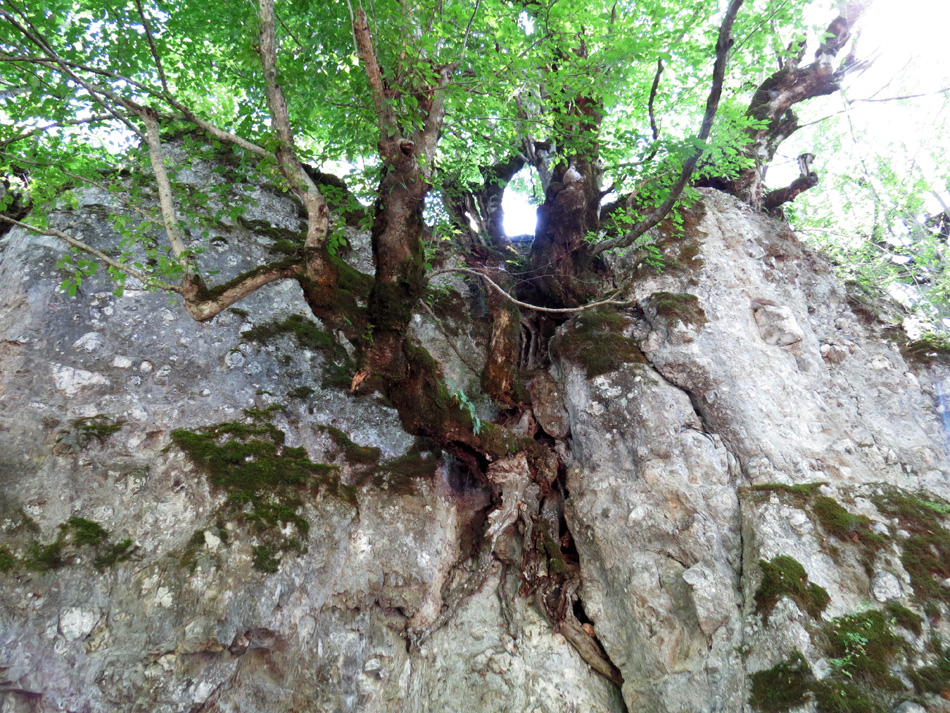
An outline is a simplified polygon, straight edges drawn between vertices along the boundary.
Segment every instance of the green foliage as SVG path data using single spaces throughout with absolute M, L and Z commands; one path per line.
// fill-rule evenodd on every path
M 867 611 L 836 618 L 826 624 L 823 630 L 828 639 L 829 661 L 847 678 L 860 679 L 873 686 L 894 690 L 904 687 L 891 671 L 891 665 L 896 655 L 906 647 L 906 642 L 892 630 L 892 620 L 881 611 L 872 609 Z
M 450 378 L 445 378 L 446 386 L 456 404 L 466 411 L 473 425 L 473 431 L 477 436 L 481 431 L 482 422 L 477 415 L 475 407 L 473 403 L 462 390 L 458 388 Z
M 780 555 L 770 561 L 760 560 L 759 565 L 762 572 L 762 580 L 754 596 L 756 604 L 755 612 L 762 615 L 766 622 L 779 599 L 786 597 L 790 598 L 804 611 L 815 618 L 819 617 L 830 601 L 830 597 L 825 589 L 808 581 L 808 576 L 802 565 L 792 557 Z

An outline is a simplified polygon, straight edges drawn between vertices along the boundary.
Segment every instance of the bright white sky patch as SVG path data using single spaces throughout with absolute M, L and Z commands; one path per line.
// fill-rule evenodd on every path
M 527 195 L 509 189 L 504 192 L 502 204 L 504 212 L 504 227 L 506 234 L 510 237 L 515 237 L 521 235 L 534 235 L 536 227 L 536 213 L 537 207 L 529 202 Z

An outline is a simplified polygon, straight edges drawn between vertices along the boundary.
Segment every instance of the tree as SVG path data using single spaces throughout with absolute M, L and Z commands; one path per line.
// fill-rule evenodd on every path
M 316 10 L 308 3 L 261 0 L 254 6 L 172 0 L 163 3 L 58 0 L 39 9 L 6 0 L 0 4 L 0 80 L 3 84 L 0 156 L 7 182 L 3 221 L 62 239 L 75 249 L 64 288 L 73 292 L 103 262 L 121 288 L 127 278 L 177 295 L 191 316 L 204 322 L 275 280 L 297 281 L 310 312 L 351 342 L 358 361 L 351 389 L 375 381 L 398 410 L 407 432 L 436 439 L 440 447 L 499 488 L 510 470 L 549 484 L 557 479 L 558 456 L 542 441 L 504 426 L 530 406 L 516 369 L 542 366 L 545 343 L 557 325 L 578 312 L 624 304 L 624 284 L 614 284 L 607 255 L 618 250 L 649 250 L 648 231 L 667 219 L 674 227 L 701 184 L 727 190 L 757 209 L 776 210 L 818 182 L 807 158 L 800 178 L 785 188 L 765 190 L 765 171 L 780 144 L 797 129 L 794 105 L 837 90 L 846 74 L 861 65 L 852 54 L 840 59 L 863 7 L 852 2 L 816 39 L 814 59 L 807 64 L 803 2 L 711 3 L 620 2 L 386 1 L 365 8 L 335 1 Z M 176 190 L 176 173 L 206 153 L 228 157 L 244 180 L 275 183 L 299 202 L 307 228 L 282 259 L 224 279 L 203 273 L 201 254 L 208 227 L 235 199 L 226 183 L 201 195 Z M 412 313 L 440 278 L 452 272 L 472 278 L 485 292 L 492 319 L 491 350 L 482 385 L 503 411 L 498 423 L 482 423 L 444 381 L 436 361 L 407 337 Z M 127 206 L 112 219 L 129 240 L 121 255 L 111 255 L 46 222 L 44 213 L 66 190 L 83 184 L 109 191 Z M 528 255 L 520 255 L 503 231 L 501 199 L 504 189 L 526 167 L 541 197 L 536 235 Z M 542 606 L 599 671 L 617 676 L 569 614 L 573 579 L 562 572 L 537 585 Z M 376 275 L 366 281 L 340 258 L 347 221 L 370 226 Z M 431 269 L 429 256 L 446 245 L 467 262 Z M 349 167 L 348 182 L 310 167 L 332 163 Z M 516 514 L 501 514 L 489 531 L 496 535 Z M 777 70 L 761 66 L 762 54 L 775 54 Z M 535 551 L 544 556 L 544 536 L 538 534 Z

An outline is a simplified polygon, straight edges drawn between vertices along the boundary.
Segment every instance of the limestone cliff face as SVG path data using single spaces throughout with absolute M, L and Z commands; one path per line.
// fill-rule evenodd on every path
M 949 635 L 950 532 L 944 529 L 950 470 L 934 370 L 907 364 L 897 348 L 856 317 L 836 279 L 782 225 L 754 214 L 725 195 L 709 190 L 689 216 L 685 235 L 668 245 L 677 263 L 662 273 L 639 271 L 634 302 L 621 319 L 576 318 L 552 340 L 550 368 L 530 383 L 536 421 L 556 444 L 566 472 L 565 528 L 582 572 L 573 607 L 595 649 L 624 679 L 620 685 L 600 673 L 539 612 L 517 568 L 519 532 L 546 517 L 524 484 L 487 489 L 401 430 L 395 412 L 376 394 L 352 396 L 343 388 L 349 356 L 342 341 L 305 318 L 296 286 L 274 284 L 207 324 L 196 324 L 165 297 L 129 287 L 121 298 L 96 276 L 72 300 L 59 290 L 61 245 L 14 229 L 0 244 L 0 711 L 614 711 L 875 710 L 938 708 L 950 679 L 940 637 Z M 484 419 L 494 414 L 477 390 L 487 331 L 475 318 L 437 308 L 416 317 L 414 332 Z M 225 273 L 251 266 L 271 249 L 273 232 L 298 228 L 294 204 L 260 190 L 257 210 L 214 236 L 211 256 Z M 51 218 L 104 248 L 116 244 L 105 219 L 108 197 L 84 191 L 78 209 Z M 495 557 L 482 536 L 509 508 L 517 522 L 494 532 Z M 365 237 L 353 232 L 351 262 L 366 270 Z

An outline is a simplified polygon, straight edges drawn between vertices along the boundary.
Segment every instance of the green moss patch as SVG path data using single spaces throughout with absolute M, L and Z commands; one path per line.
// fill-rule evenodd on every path
M 625 364 L 646 364 L 646 358 L 634 340 L 623 335 L 623 330 L 629 325 L 629 320 L 622 314 L 603 308 L 582 312 L 562 333 L 553 345 L 558 356 L 586 367 L 587 377 L 592 378 L 618 369 Z
M 811 688 L 814 695 L 817 713 L 883 713 L 884 709 L 870 701 L 859 687 L 845 681 L 835 679 L 814 683 Z
M 921 636 L 924 618 L 918 614 L 897 602 L 891 601 L 885 605 L 885 611 L 894 621 L 898 625 L 913 633 L 917 636 Z
M 823 529 L 827 533 L 844 541 L 858 545 L 861 551 L 865 569 L 869 576 L 872 572 L 872 566 L 876 552 L 888 544 L 888 539 L 871 530 L 871 520 L 865 516 L 852 514 L 831 497 L 819 496 L 814 499 L 811 505 L 811 509 Z
M 797 500 L 801 503 L 807 502 L 815 495 L 820 487 L 828 483 L 822 482 L 815 482 L 811 483 L 790 485 L 778 483 L 772 483 L 756 485 L 751 486 L 748 490 L 755 496 L 761 499 L 762 497 L 774 492 L 782 496 Z
M 929 334 L 919 339 L 907 342 L 900 348 L 905 359 L 925 365 L 930 365 L 938 361 L 950 361 L 950 338 L 942 335 Z
M 938 695 L 945 699 L 950 699 L 950 651 L 938 645 L 935 665 L 919 667 L 908 672 L 908 676 L 912 683 L 917 693 Z
M 228 422 L 191 431 L 180 429 L 172 432 L 172 439 L 207 476 L 212 485 L 227 492 L 227 511 L 232 517 L 245 523 L 264 541 L 264 545 L 278 552 L 300 549 L 299 540 L 282 534 L 281 525 L 291 525 L 303 538 L 309 533 L 309 523 L 299 512 L 303 504 L 302 496 L 307 493 L 324 493 L 355 506 L 356 502 L 354 489 L 341 483 L 335 466 L 311 462 L 304 448 L 284 446 L 285 433 L 256 413 L 256 419 L 251 424 Z
M 280 336 L 285 335 L 293 337 L 299 346 L 322 354 L 326 360 L 324 367 L 324 379 L 321 386 L 342 388 L 350 386 L 352 375 L 356 370 L 356 364 L 346 350 L 330 332 L 322 329 L 310 320 L 300 315 L 290 315 L 286 319 L 260 325 L 243 333 L 241 338 L 248 342 L 267 343 Z
M 51 542 L 43 542 L 36 538 L 37 533 L 31 530 L 31 537 L 27 542 L 20 541 L 20 553 L 19 557 L 8 545 L 0 546 L 0 572 L 7 572 L 19 569 L 44 573 L 75 563 L 80 553 L 92 549 L 94 553 L 93 566 L 97 569 L 102 570 L 129 559 L 135 554 L 138 548 L 130 538 L 114 544 L 109 533 L 100 523 L 74 515 L 57 527 L 57 537 Z
M 0 546 L 0 573 L 7 572 L 14 568 L 17 562 L 17 559 L 13 553 L 5 546 Z
M 382 455 L 379 447 L 361 446 L 352 441 L 344 431 L 329 425 L 323 425 L 318 428 L 327 433 L 335 445 L 338 453 L 342 455 L 345 460 L 354 465 L 369 465 L 377 463 Z
M 804 704 L 811 689 L 813 678 L 811 669 L 801 652 L 796 651 L 790 658 L 770 669 L 751 674 L 751 691 L 750 704 L 756 710 L 766 713 L 780 713 Z
M 825 625 L 822 632 L 828 639 L 827 652 L 831 663 L 847 678 L 862 681 L 875 688 L 880 687 L 889 690 L 901 690 L 903 685 L 890 670 L 897 654 L 907 647 L 907 643 L 892 630 L 892 621 L 883 611 L 869 610 L 836 618 Z
M 866 516 L 853 514 L 831 497 L 817 495 L 819 488 L 827 483 L 821 482 L 794 485 L 776 484 L 767 484 L 752 486 L 749 490 L 754 498 L 760 499 L 765 495 L 775 493 L 785 502 L 801 509 L 828 535 L 857 547 L 859 556 L 867 574 L 871 575 L 876 552 L 889 544 L 889 538 L 874 532 L 871 527 L 872 521 Z M 827 545 L 828 552 L 837 558 L 840 554 L 836 548 Z
M 763 574 L 761 583 L 754 596 L 756 604 L 756 613 L 761 614 L 766 622 L 779 599 L 787 597 L 793 600 L 799 607 L 813 617 L 818 619 L 827 606 L 830 598 L 825 589 L 808 581 L 808 576 L 803 566 L 794 558 L 782 555 L 774 558 L 770 561 L 760 560 L 759 564 Z
M 950 576 L 950 532 L 943 525 L 946 512 L 950 506 L 940 499 L 932 496 L 918 497 L 893 489 L 873 499 L 880 512 L 897 519 L 902 530 L 909 534 L 900 541 L 902 564 L 910 577 L 916 598 L 923 603 L 939 601 L 950 604 L 950 592 L 941 582 Z M 931 611 L 938 611 L 936 607 L 931 607 Z
M 66 530 L 71 530 L 72 534 L 73 542 L 78 545 L 89 545 L 96 546 L 104 542 L 109 536 L 108 531 L 96 522 L 79 517 L 70 517 L 62 528 Z
M 122 428 L 125 422 L 103 414 L 93 416 L 74 419 L 69 422 L 69 428 L 59 431 L 56 438 L 57 451 L 67 451 L 78 452 L 85 449 L 94 442 L 102 444 L 111 436 Z
M 688 293 L 673 293 L 661 291 L 653 294 L 647 299 L 650 307 L 657 316 L 671 326 L 678 323 L 687 326 L 702 327 L 708 321 L 704 311 L 700 305 L 698 297 Z

